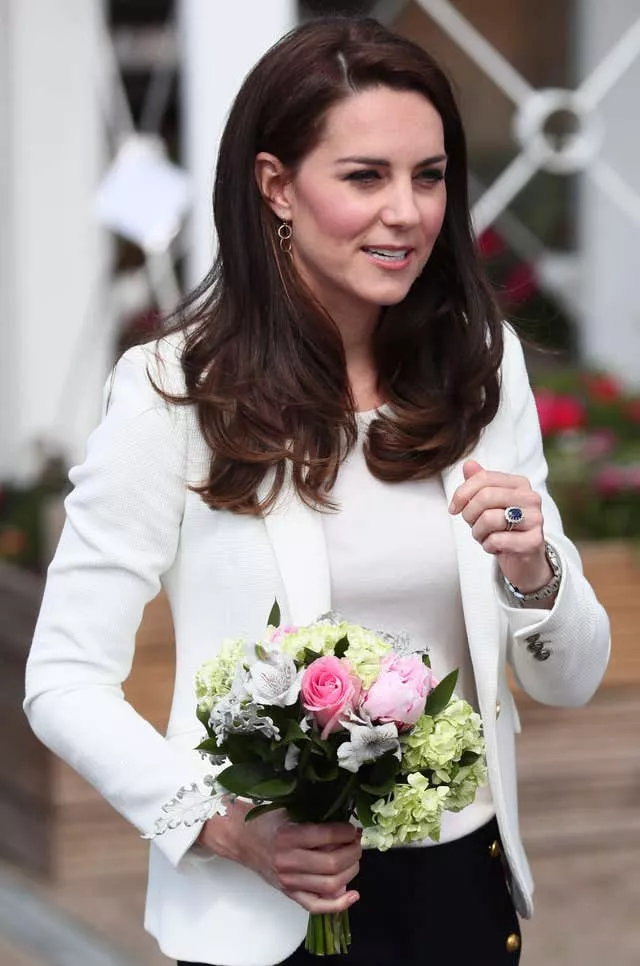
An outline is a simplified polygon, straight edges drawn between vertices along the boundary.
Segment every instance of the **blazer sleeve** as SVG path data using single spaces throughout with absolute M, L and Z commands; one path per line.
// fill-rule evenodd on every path
M 533 489 L 541 495 L 545 537 L 558 553 L 563 570 L 560 588 L 551 610 L 516 608 L 507 597 L 498 566 L 495 575 L 498 598 L 509 622 L 507 658 L 522 689 L 537 701 L 550 705 L 577 706 L 589 701 L 601 681 L 607 666 L 610 650 L 610 633 L 608 617 L 583 574 L 581 561 L 576 547 L 564 533 L 559 511 L 547 488 L 547 469 L 536 406 L 530 386 L 520 341 L 510 328 L 505 328 L 505 361 L 502 374 L 502 391 L 510 413 L 519 472 L 530 480 Z
M 66 502 L 66 521 L 57 551 L 49 569 L 42 604 L 27 665 L 24 708 L 31 727 L 40 740 L 84 777 L 126 818 L 143 833 L 152 833 L 163 804 L 174 798 L 179 787 L 199 783 L 211 768 L 196 751 L 176 749 L 125 701 L 122 686 L 132 667 L 135 637 L 145 604 L 159 592 L 161 575 L 171 566 L 178 546 L 185 494 L 186 408 L 165 403 L 149 382 L 148 369 L 173 392 L 178 391 L 179 364 L 161 362 L 153 347 L 135 347 L 121 358 L 106 389 L 106 416 L 88 440 L 86 460 L 69 473 L 74 488 Z M 172 864 L 176 867 L 199 833 L 200 825 L 172 830 L 154 840 Z

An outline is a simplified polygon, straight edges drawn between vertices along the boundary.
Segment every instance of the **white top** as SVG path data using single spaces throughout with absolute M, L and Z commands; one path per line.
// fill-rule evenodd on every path
M 434 675 L 439 679 L 459 667 L 456 693 L 477 709 L 477 697 L 462 608 L 456 555 L 449 514 L 440 475 L 430 480 L 389 483 L 378 480 L 369 472 L 362 449 L 367 427 L 376 410 L 358 414 L 359 438 L 340 470 L 331 497 L 340 507 L 340 512 L 323 514 L 331 578 L 332 607 L 351 622 L 392 633 L 407 631 L 418 649 L 428 648 Z M 479 790 L 474 802 L 460 812 L 443 814 L 440 842 L 456 839 L 480 827 L 495 814 L 488 787 Z

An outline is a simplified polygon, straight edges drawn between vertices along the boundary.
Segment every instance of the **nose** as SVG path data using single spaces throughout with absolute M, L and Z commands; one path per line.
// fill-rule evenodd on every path
M 398 180 L 390 185 L 381 216 L 383 223 L 391 227 L 399 227 L 408 228 L 417 226 L 420 222 L 420 212 L 416 202 L 413 181 Z

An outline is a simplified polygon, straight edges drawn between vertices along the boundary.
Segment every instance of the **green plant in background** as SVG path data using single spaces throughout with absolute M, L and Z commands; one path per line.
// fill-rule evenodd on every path
M 29 484 L 9 483 L 0 483 L 0 560 L 38 572 L 46 568 L 56 525 L 54 512 L 68 491 L 69 487 L 65 462 L 61 457 L 53 456 L 45 459 L 39 476 Z
M 626 393 L 611 376 L 597 372 L 569 370 L 537 378 L 535 394 L 549 468 L 549 488 L 560 508 L 567 533 L 574 539 L 640 539 L 640 396 Z

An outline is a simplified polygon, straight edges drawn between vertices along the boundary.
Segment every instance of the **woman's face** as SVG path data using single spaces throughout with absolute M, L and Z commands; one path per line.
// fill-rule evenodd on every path
M 380 308 L 402 301 L 428 260 L 443 223 L 446 204 L 444 135 L 440 115 L 428 100 L 419 93 L 376 87 L 345 99 L 329 111 L 322 140 L 303 160 L 292 180 L 283 188 L 293 232 L 292 251 L 295 264 L 311 291 L 341 327 L 358 322 L 366 324 L 376 322 Z

